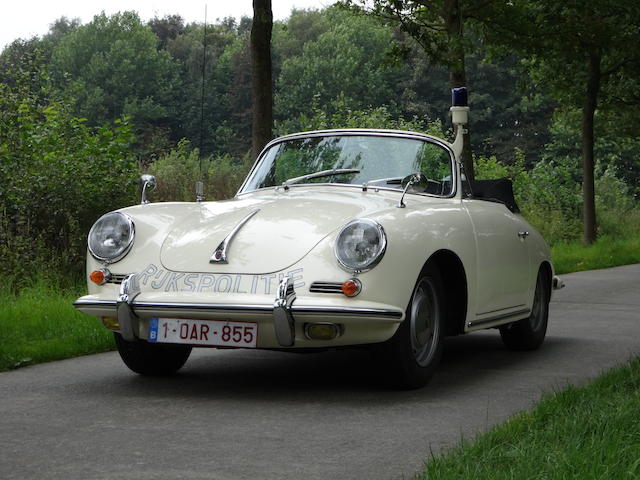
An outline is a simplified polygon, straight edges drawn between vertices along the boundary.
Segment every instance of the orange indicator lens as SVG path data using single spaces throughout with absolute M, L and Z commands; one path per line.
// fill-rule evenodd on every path
M 349 297 L 355 296 L 359 294 L 361 289 L 361 284 L 359 280 L 354 278 L 346 281 L 342 283 L 341 289 L 343 294 Z
M 106 282 L 108 277 L 108 273 L 106 270 L 102 269 L 97 269 L 99 270 L 95 270 L 90 273 L 89 278 L 92 282 L 98 285 L 102 285 Z

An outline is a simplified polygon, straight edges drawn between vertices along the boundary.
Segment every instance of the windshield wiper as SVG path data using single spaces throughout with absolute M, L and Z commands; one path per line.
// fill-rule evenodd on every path
M 286 190 L 288 189 L 290 185 L 304 181 L 312 179 L 325 177 L 334 175 L 345 174 L 360 173 L 360 169 L 332 169 L 328 170 L 325 170 L 305 175 L 289 179 L 282 183 L 282 187 Z

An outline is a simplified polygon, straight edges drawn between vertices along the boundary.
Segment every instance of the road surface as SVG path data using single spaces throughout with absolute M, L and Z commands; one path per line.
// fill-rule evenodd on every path
M 115 352 L 49 363 L 0 374 L 0 477 L 4 479 L 271 479 L 411 479 L 430 455 L 485 430 L 535 403 L 542 395 L 569 384 L 582 384 L 605 370 L 640 353 L 640 265 L 564 275 L 567 287 L 553 297 L 547 341 L 539 351 L 522 353 L 504 350 L 496 330 L 448 339 L 441 367 L 427 388 L 408 392 L 388 391 L 377 386 L 369 355 L 364 351 L 343 351 L 301 355 L 276 352 L 197 350 L 178 376 L 170 379 L 142 378 L 126 369 Z

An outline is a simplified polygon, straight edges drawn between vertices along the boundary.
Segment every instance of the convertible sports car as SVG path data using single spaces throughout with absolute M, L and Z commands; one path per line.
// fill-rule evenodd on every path
M 458 133 L 453 144 L 418 132 L 350 129 L 299 133 L 275 139 L 265 147 L 236 196 L 228 201 L 149 204 L 145 193 L 156 181 L 145 175 L 142 204 L 107 213 L 96 221 L 89 234 L 87 267 L 89 294 L 74 302 L 79 310 L 101 318 L 104 325 L 114 331 L 119 354 L 130 369 L 144 375 L 170 374 L 183 367 L 193 347 L 251 348 L 293 350 L 363 345 L 374 348 L 391 381 L 401 389 L 424 386 L 440 360 L 444 336 L 497 327 L 507 348 L 535 349 L 544 341 L 551 290 L 562 285 L 553 272 L 549 250 L 541 236 L 519 215 L 509 180 L 468 182 L 461 169 L 462 133 L 467 120 L 466 91 L 454 91 L 453 121 Z

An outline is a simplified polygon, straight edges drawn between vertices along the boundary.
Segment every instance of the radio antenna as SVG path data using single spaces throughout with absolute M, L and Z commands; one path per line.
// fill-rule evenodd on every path
M 204 139 L 204 121 L 205 99 L 206 67 L 207 30 L 207 5 L 205 4 L 204 26 L 203 33 L 203 45 L 202 68 L 201 95 L 200 130 L 199 155 L 199 173 L 200 179 L 196 184 L 196 201 L 200 202 L 204 200 L 204 188 L 202 168 L 203 145 Z

